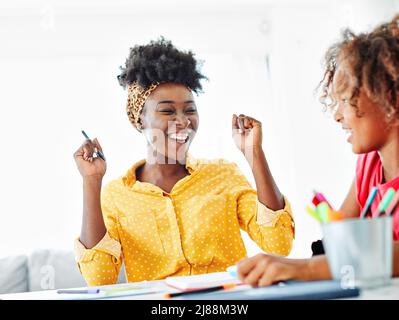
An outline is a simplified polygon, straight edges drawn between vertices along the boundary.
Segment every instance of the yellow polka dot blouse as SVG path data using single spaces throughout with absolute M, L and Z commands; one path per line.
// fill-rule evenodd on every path
M 78 238 L 75 242 L 75 254 L 80 271 L 90 286 L 115 284 L 123 261 L 125 266 L 127 282 L 162 279 L 168 276 L 189 275 L 225 271 L 227 267 L 233 265 L 246 256 L 246 250 L 240 234 L 240 228 L 248 233 L 251 238 L 266 252 L 281 255 L 288 255 L 291 249 L 294 236 L 294 224 L 289 203 L 285 197 L 285 209 L 273 212 L 257 200 L 257 194 L 235 164 L 223 160 L 207 161 L 195 159 L 189 156 L 186 165 L 189 175 L 177 182 L 169 194 L 153 184 L 137 181 L 135 174 L 136 168 L 144 164 L 145 160 L 136 163 L 124 176 L 109 183 L 102 189 L 101 202 L 102 211 L 108 234 L 92 249 L 86 249 Z

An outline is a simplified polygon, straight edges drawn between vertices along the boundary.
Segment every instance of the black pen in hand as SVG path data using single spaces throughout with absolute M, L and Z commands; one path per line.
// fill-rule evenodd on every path
M 99 148 L 95 148 L 95 152 L 97 156 L 101 158 L 102 160 L 106 161 L 105 157 L 101 151 L 99 150 L 97 149 Z M 86 139 L 91 141 L 91 140 L 85 132 L 83 129 L 82 131 L 81 131 L 83 135 Z

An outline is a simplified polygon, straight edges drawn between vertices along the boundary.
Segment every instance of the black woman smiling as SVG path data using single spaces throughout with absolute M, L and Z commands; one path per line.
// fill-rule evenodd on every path
M 251 165 L 256 183 L 256 191 L 249 183 L 235 164 L 222 159 L 212 161 L 196 159 L 187 152 L 199 126 L 199 116 L 193 93 L 201 93 L 201 80 L 206 78 L 201 73 L 193 53 L 181 51 L 174 47 L 171 42 L 162 38 L 149 44 L 133 46 L 118 78 L 120 83 L 128 91 L 127 112 L 129 120 L 147 141 L 147 153 L 145 159 L 138 161 L 121 177 L 110 182 L 102 188 L 102 180 L 106 170 L 106 162 L 94 155 L 96 149 L 101 150 L 107 156 L 97 139 L 85 141 L 73 155 L 83 180 L 83 219 L 80 237 L 75 241 L 75 250 L 79 268 L 89 285 L 100 285 L 116 283 L 123 260 L 128 282 L 161 279 L 169 276 L 190 275 L 222 271 L 246 257 L 246 250 L 240 232 L 242 228 L 266 252 L 285 256 L 290 252 L 294 235 L 294 225 L 288 201 L 280 192 L 269 170 L 262 146 L 262 129 L 260 121 L 244 115 L 232 115 L 232 125 L 233 139 Z

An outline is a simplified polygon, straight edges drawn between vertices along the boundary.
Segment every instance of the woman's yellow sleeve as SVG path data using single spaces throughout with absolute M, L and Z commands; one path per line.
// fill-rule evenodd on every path
M 287 256 L 291 251 L 295 234 L 295 225 L 290 204 L 287 198 L 284 196 L 285 206 L 283 209 L 276 211 L 269 209 L 265 205 L 258 201 L 257 193 L 251 186 L 245 177 L 239 171 L 238 166 L 235 171 L 235 181 L 239 182 L 234 189 L 234 195 L 237 205 L 237 214 L 240 227 L 247 232 L 251 239 L 256 242 L 261 249 L 268 253 Z
M 116 282 L 121 268 L 122 260 L 121 248 L 118 231 L 117 210 L 113 202 L 111 191 L 109 186 L 107 186 L 102 190 L 101 201 L 102 212 L 107 231 L 107 232 L 100 242 L 90 249 L 86 249 L 82 243 L 77 238 L 75 241 L 75 258 L 81 273 L 89 286 L 97 286 L 117 283 Z

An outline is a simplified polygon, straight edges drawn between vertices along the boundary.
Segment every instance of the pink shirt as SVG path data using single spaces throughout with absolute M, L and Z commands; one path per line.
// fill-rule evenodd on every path
M 356 169 L 356 178 L 357 198 L 361 211 L 366 203 L 369 194 L 372 187 L 376 186 L 378 190 L 376 197 L 373 202 L 371 208 L 372 216 L 375 217 L 378 205 L 387 190 L 392 187 L 396 190 L 399 190 L 399 176 L 389 181 L 384 182 L 383 175 L 383 169 L 381 160 L 377 151 L 362 154 L 358 157 Z M 394 240 L 399 240 L 399 204 L 394 212 L 393 227 L 393 236 Z

